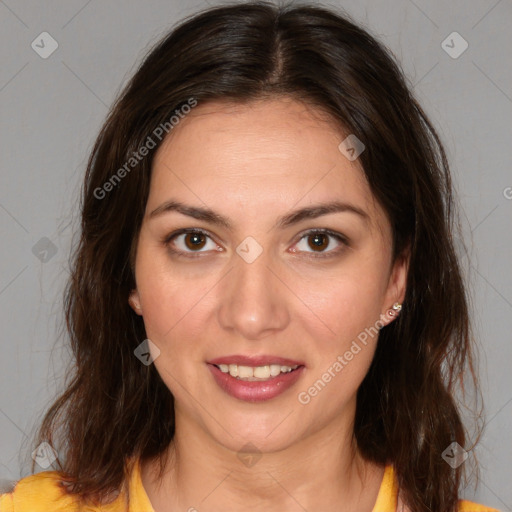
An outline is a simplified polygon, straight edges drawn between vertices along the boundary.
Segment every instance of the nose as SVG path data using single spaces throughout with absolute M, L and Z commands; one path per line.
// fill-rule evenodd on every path
M 219 322 L 222 328 L 233 332 L 240 337 L 250 340 L 259 340 L 283 330 L 289 324 L 290 318 L 289 304 L 291 299 L 289 290 L 283 282 L 285 278 L 281 276 L 264 252 L 256 261 L 249 263 L 235 255 L 234 266 L 222 284 L 218 313 Z

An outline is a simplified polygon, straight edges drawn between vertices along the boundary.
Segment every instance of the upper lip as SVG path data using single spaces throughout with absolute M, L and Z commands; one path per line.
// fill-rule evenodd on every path
M 223 356 L 207 361 L 207 363 L 215 365 L 226 364 L 234 364 L 254 367 L 271 365 L 272 364 L 278 364 L 282 366 L 304 366 L 303 362 L 282 357 L 267 355 L 251 356 L 237 355 L 231 355 L 227 356 Z

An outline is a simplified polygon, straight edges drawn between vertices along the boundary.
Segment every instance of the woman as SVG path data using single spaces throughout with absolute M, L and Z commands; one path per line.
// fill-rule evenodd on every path
M 66 297 L 67 322 L 76 363 L 66 389 L 45 416 L 36 445 L 56 454 L 59 471 L 46 471 L 25 478 L 0 499 L 0 511 L 124 510 L 143 512 L 238 510 L 293 510 L 357 512 L 490 511 L 487 507 L 459 499 L 459 486 L 470 446 L 454 397 L 454 384 L 468 367 L 473 372 L 471 335 L 465 291 L 452 241 L 454 222 L 450 173 L 438 136 L 408 89 L 399 67 L 379 43 L 345 17 L 317 6 L 278 7 L 262 2 L 212 8 L 185 21 L 151 51 L 112 109 L 90 156 L 83 192 L 81 236 Z

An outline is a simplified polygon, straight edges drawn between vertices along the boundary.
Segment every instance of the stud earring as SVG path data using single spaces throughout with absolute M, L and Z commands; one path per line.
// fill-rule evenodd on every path
M 402 308 L 402 304 L 398 302 L 395 302 L 392 307 L 392 308 L 389 309 L 387 313 L 389 317 L 396 317 L 399 313 Z

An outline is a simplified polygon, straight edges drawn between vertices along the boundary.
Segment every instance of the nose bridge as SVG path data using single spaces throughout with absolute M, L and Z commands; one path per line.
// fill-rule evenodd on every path
M 271 270 L 272 266 L 270 255 L 263 251 L 255 260 L 244 259 L 244 256 L 235 255 L 234 265 L 222 290 L 222 295 L 219 310 L 219 320 L 223 328 L 238 331 L 239 336 L 249 339 L 256 339 L 268 335 L 269 331 L 283 329 L 289 321 L 289 313 L 286 298 L 283 294 L 282 285 Z
M 271 262 L 268 254 L 263 254 L 254 261 L 249 263 L 240 258 L 236 263 L 233 273 L 234 284 L 235 288 L 239 290 L 239 294 L 247 301 L 252 298 L 256 302 L 262 303 L 270 298 L 270 294 L 267 293 L 271 285 L 270 281 L 272 277 L 272 273 L 269 269 Z

